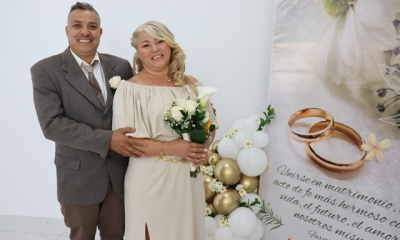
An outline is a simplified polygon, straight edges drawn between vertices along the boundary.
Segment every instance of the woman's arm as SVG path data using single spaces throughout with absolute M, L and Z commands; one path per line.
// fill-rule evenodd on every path
M 186 159 L 188 161 L 195 163 L 203 162 L 203 158 L 207 159 L 208 152 L 207 150 L 210 144 L 211 143 L 206 143 L 205 146 L 201 144 L 186 141 L 181 138 L 179 138 L 173 141 L 168 142 L 141 138 L 136 138 L 134 139 L 143 142 L 147 145 L 146 147 L 136 146 L 134 147 L 136 148 L 144 153 L 146 157 L 154 157 L 161 156 L 161 143 L 162 145 L 162 149 L 163 155 L 172 155 Z

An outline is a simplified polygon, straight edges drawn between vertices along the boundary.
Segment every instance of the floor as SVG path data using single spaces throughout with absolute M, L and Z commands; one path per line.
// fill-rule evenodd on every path
M 16 216 L 0 215 L 0 240 L 69 240 L 69 229 L 65 225 L 63 219 L 55 218 L 33 217 Z M 98 230 L 95 239 L 100 239 Z

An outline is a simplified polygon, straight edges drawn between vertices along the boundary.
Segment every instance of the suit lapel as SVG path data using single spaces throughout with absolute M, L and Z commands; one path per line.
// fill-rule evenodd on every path
M 87 78 L 78 64 L 70 51 L 69 46 L 62 54 L 62 69 L 68 73 L 65 78 L 71 85 L 91 102 L 100 109 L 103 110 L 104 108 L 97 97 Z
M 115 67 L 115 66 L 112 61 L 110 61 L 107 57 L 102 54 L 99 54 L 99 56 L 102 66 L 104 73 L 107 91 L 107 100 L 106 105 L 104 109 L 104 114 L 106 114 L 112 106 L 113 100 L 114 91 L 111 89 L 108 81 L 114 76 L 115 76 L 119 75 L 113 70 Z

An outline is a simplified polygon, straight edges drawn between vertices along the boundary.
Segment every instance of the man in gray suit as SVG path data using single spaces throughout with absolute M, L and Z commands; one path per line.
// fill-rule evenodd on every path
M 57 171 L 57 193 L 66 225 L 71 229 L 70 238 L 78 240 L 94 239 L 97 226 L 99 228 L 101 238 L 105 240 L 123 239 L 124 233 L 124 204 L 123 200 L 124 184 L 124 178 L 128 162 L 128 156 L 139 157 L 144 155 L 133 146 L 145 146 L 144 143 L 126 137 L 124 134 L 135 130 L 128 128 L 111 131 L 112 103 L 114 91 L 110 89 L 108 82 L 110 78 L 117 75 L 124 79 L 129 79 L 133 76 L 132 69 L 128 61 L 111 55 L 98 53 L 97 50 L 102 32 L 99 15 L 90 4 L 77 2 L 71 8 L 66 29 L 69 46 L 63 53 L 41 60 L 31 68 L 35 106 L 39 122 L 45 137 L 55 142 L 55 163 Z

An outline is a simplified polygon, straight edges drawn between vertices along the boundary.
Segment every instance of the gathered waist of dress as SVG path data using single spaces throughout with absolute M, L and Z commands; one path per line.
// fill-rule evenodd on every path
M 163 155 L 165 156 L 150 157 L 146 157 L 136 158 L 130 157 L 129 161 L 130 160 L 136 160 L 153 161 L 161 161 L 165 162 L 178 163 L 187 164 L 188 162 L 187 160 L 176 156 L 170 155 Z

